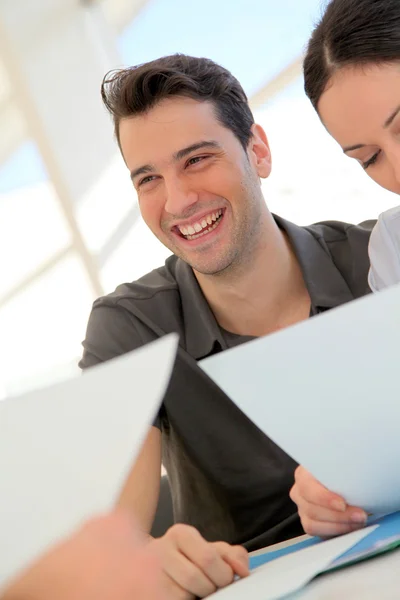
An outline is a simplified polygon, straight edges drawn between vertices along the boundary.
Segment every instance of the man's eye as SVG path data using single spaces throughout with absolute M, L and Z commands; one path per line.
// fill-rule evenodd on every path
M 195 164 L 202 161 L 203 160 L 209 157 L 205 156 L 197 156 L 188 160 L 187 165 Z
M 147 176 L 140 180 L 139 185 L 139 187 L 147 183 L 148 183 L 156 178 L 156 176 L 152 175 L 151 176 Z

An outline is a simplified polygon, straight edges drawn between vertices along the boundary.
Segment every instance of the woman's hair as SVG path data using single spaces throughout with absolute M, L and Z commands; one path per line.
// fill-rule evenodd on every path
M 304 65 L 305 92 L 316 110 L 320 99 L 334 73 L 345 67 L 359 66 L 378 65 L 400 60 L 400 0 L 330 0 L 321 19 L 315 28 L 308 43 Z

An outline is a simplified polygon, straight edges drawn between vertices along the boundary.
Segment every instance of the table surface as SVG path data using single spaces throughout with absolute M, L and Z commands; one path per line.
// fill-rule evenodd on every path
M 297 593 L 287 598 L 299 600 L 341 600 L 345 599 L 366 600 L 391 600 L 400 598 L 400 549 L 388 553 L 340 570 L 326 574 L 313 580 L 310 584 Z M 252 556 L 270 551 L 274 551 L 291 545 L 307 538 L 309 536 L 302 536 L 293 540 L 272 546 L 267 549 L 253 552 Z

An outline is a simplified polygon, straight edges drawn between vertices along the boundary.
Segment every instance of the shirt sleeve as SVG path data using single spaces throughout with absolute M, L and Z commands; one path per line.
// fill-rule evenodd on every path
M 136 349 L 144 345 L 135 325 L 133 316 L 129 314 L 126 310 L 118 306 L 101 304 L 94 306 L 90 315 L 87 327 L 85 339 L 82 344 L 84 349 L 82 358 L 79 363 L 79 367 L 83 370 L 121 355 Z M 161 428 L 161 419 L 159 413 L 153 423 L 156 428 Z
M 381 214 L 371 234 L 369 245 L 370 268 L 368 278 L 368 282 L 372 291 L 375 292 L 396 284 L 400 282 L 400 205 Z

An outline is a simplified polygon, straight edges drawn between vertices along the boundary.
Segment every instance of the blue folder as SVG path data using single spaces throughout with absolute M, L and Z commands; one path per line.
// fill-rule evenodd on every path
M 378 527 L 349 550 L 332 562 L 324 572 L 335 570 L 392 550 L 400 546 L 400 511 L 369 522 L 368 525 L 377 524 Z M 250 557 L 250 569 L 252 570 L 258 567 L 282 556 L 290 554 L 302 549 L 322 542 L 323 540 L 317 537 L 312 537 L 289 546 L 272 552 L 266 552 L 256 556 Z

